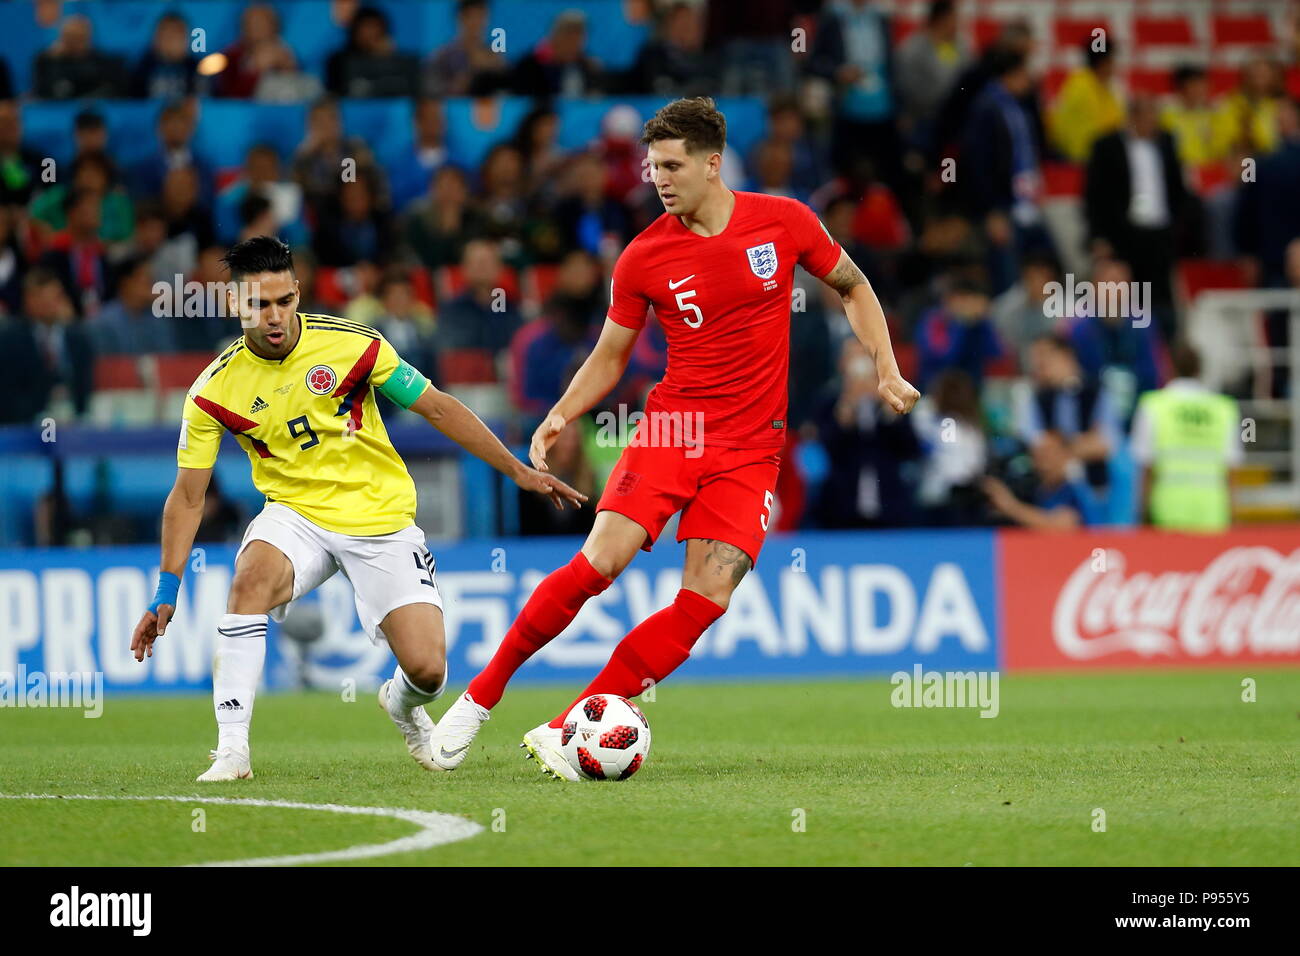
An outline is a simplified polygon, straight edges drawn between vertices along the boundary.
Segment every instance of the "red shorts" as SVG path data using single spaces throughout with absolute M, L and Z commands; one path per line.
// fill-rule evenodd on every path
M 782 448 L 674 447 L 628 444 L 611 473 L 596 510 L 610 510 L 630 518 L 646 530 L 648 537 L 642 548 L 649 551 L 670 517 L 680 511 L 677 541 L 694 538 L 719 540 L 742 549 L 755 563 L 770 525 Z

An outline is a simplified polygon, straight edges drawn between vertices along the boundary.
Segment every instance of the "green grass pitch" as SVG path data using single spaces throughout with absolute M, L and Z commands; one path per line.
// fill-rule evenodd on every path
M 366 691 L 349 704 L 333 693 L 265 694 L 258 698 L 252 736 L 254 781 L 196 785 L 215 735 L 208 698 L 110 698 L 100 719 L 84 719 L 79 711 L 17 709 L 0 711 L 0 793 L 219 796 L 430 810 L 457 814 L 483 824 L 484 832 L 460 842 L 363 861 L 363 865 L 749 865 L 1300 865 L 1298 778 L 1300 670 L 1233 671 L 1002 677 L 1000 716 L 985 720 L 975 710 L 893 709 L 885 679 L 752 683 L 667 683 L 645 707 L 655 737 L 647 766 L 625 783 L 567 785 L 542 777 L 517 747 L 521 734 L 567 701 L 566 689 L 518 686 L 500 704 L 461 769 L 451 775 L 425 773 L 406 754 L 400 738 Z M 265 807 L 208 805 L 203 830 L 195 833 L 193 803 L 3 799 L 0 803 L 0 865 L 166 865 L 321 852 L 398 839 L 417 830 L 404 820 Z M 1242 702 L 1242 679 L 1257 681 L 1257 702 Z M 1105 832 L 1094 831 L 1095 809 L 1105 812 Z

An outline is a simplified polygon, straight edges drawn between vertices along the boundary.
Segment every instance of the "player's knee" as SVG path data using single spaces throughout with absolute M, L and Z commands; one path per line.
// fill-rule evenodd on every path
M 610 580 L 616 579 L 632 560 L 633 554 L 625 554 L 613 546 L 602 544 L 589 544 L 583 547 L 582 552 L 594 570 L 601 575 Z
M 735 587 L 730 578 L 720 579 L 714 576 L 689 574 L 683 574 L 682 587 L 701 595 L 719 606 L 725 611 L 729 605 L 729 601 Z
M 417 687 L 427 692 L 436 691 L 445 682 L 447 671 L 446 659 L 442 653 L 432 652 L 422 655 L 417 660 L 404 663 L 402 669 L 412 683 Z
M 241 614 L 251 614 L 266 613 L 283 601 L 276 600 L 279 582 L 257 572 L 246 570 L 239 570 L 232 581 L 228 596 L 228 613 Z

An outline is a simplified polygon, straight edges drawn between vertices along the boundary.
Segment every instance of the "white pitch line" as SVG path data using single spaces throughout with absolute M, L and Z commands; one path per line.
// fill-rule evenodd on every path
M 398 853 L 423 850 L 469 838 L 483 831 L 482 825 L 459 816 L 438 812 L 394 808 L 302 803 L 267 799 L 187 796 L 90 795 L 30 794 L 0 794 L 0 799 L 23 800 L 114 800 L 159 801 L 294 809 L 391 818 L 413 823 L 421 828 L 417 833 L 384 843 L 358 845 L 334 851 L 211 862 L 190 865 L 223 867 L 242 866 L 284 866 L 357 860 Z

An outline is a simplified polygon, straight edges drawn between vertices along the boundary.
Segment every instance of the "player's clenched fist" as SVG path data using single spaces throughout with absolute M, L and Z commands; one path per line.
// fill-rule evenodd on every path
M 895 373 L 881 376 L 878 388 L 878 393 L 882 401 L 895 412 L 902 414 L 910 412 L 920 397 L 919 391 L 904 379 L 901 375 Z
M 530 446 L 530 459 L 535 468 L 541 471 L 549 471 L 546 461 L 546 456 L 558 437 L 568 424 L 562 415 L 552 414 L 547 417 L 538 427 L 535 431 Z
M 525 490 L 548 496 L 559 510 L 564 510 L 566 501 L 572 503 L 575 508 L 580 508 L 588 499 L 586 495 L 571 487 L 553 475 L 529 468 L 524 468 L 521 474 L 515 478 L 516 483 Z

